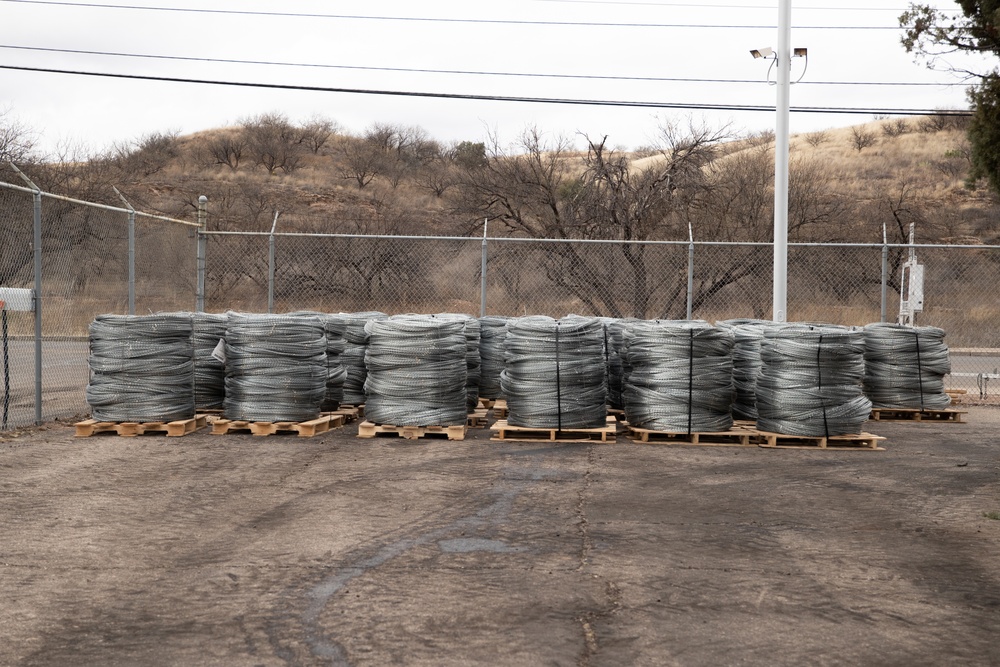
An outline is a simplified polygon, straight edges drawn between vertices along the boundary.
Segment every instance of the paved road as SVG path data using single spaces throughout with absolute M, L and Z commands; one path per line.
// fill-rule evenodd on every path
M 1000 458 L 995 445 L 1000 409 L 971 407 L 969 424 L 869 424 L 889 439 L 886 452 L 827 452 L 749 448 L 493 443 L 482 430 L 463 442 L 354 438 L 354 425 L 311 439 L 249 435 L 74 439 L 65 427 L 0 438 L 0 664 L 43 665 L 469 665 L 838 665 L 983 665 L 1000 663 L 996 630 L 1000 615 L 1000 523 L 983 516 L 1000 510 Z

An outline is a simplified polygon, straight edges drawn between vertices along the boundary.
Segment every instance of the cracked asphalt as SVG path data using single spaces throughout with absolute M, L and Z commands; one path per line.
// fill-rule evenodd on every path
M 355 424 L 314 438 L 211 435 L 75 438 L 65 425 L 0 435 L 0 664 L 18 665 L 932 665 L 1000 665 L 1000 521 L 987 516 L 1000 510 L 1000 408 L 971 406 L 967 424 L 868 423 L 867 430 L 888 437 L 885 452 L 843 452 L 629 444 L 621 434 L 617 444 L 497 443 L 480 429 L 464 441 L 357 439 Z

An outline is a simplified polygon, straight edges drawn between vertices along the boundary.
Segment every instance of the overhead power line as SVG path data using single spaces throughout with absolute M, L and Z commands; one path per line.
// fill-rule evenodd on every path
M 19 4 L 73 7 L 204 14 L 352 20 L 418 22 L 472 24 L 599 27 L 706 29 L 776 29 L 777 25 L 736 25 L 714 24 L 648 23 L 631 22 L 611 23 L 606 22 L 526 20 L 514 19 L 476 19 L 444 17 L 359 15 L 261 11 L 125 5 L 85 2 L 78 3 L 55 0 L 0 0 L 2 2 Z M 900 26 L 842 26 L 820 25 L 796 25 L 795 29 L 850 30 L 901 30 Z
M 713 79 L 674 77 L 653 77 L 602 75 L 582 75 L 551 73 L 506 72 L 471 70 L 449 70 L 422 68 L 363 66 L 248 60 L 115 52 L 44 47 L 35 47 L 0 44 L 0 49 L 99 56 L 226 64 L 313 68 L 364 71 L 373 71 L 490 76 L 592 80 L 705 83 L 746 84 L 759 84 L 764 82 L 759 79 Z M 847 81 L 803 81 L 798 85 L 888 86 L 967 86 L 967 83 L 949 82 L 869 82 Z
M 0 65 L 0 69 L 6 70 L 134 80 L 300 91 L 465 100 L 597 106 L 750 112 L 756 111 L 773 113 L 776 107 L 763 105 L 656 102 L 640 101 L 555 98 L 486 95 L 414 91 L 362 89 L 216 80 L 72 70 L 4 65 Z M 972 115 L 969 110 L 904 109 L 847 107 L 791 107 L 792 112 L 803 113 L 913 115 L 965 116 Z
M 638 1 L 625 2 L 617 0 L 533 0 L 538 2 L 570 4 L 622 5 L 677 7 L 737 9 L 754 9 L 775 10 L 774 5 L 742 5 L 698 3 L 672 2 Z M 825 7 L 796 7 L 796 11 L 881 11 L 901 13 L 906 11 L 907 7 L 869 7 L 847 6 L 827 6 Z M 944 12 L 960 12 L 960 9 L 943 9 Z

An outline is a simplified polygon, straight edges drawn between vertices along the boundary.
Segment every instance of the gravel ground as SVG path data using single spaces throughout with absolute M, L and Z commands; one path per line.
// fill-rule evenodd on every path
M 194 434 L 180 438 L 99 436 L 77 439 L 64 424 L 0 435 L 0 664 L 47 665 L 468 665 L 729 665 L 983 665 L 1000 663 L 1000 521 L 986 516 L 1000 511 L 1000 408 L 969 406 L 968 424 L 869 422 L 868 430 L 887 437 L 886 452 L 635 445 L 619 435 L 618 444 L 497 443 L 480 429 L 464 441 L 356 439 L 356 424 L 313 438 Z

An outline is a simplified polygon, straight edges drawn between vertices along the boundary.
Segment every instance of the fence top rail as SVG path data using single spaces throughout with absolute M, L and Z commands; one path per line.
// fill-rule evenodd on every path
M 460 236 L 396 235 L 305 232 L 234 231 L 207 230 L 199 233 L 208 236 L 221 236 L 330 238 L 351 239 L 447 241 L 476 242 L 518 243 L 614 244 L 619 245 L 716 246 L 765 247 L 772 247 L 772 242 L 730 241 L 648 240 L 545 238 Z M 975 244 L 877 243 L 833 242 L 790 242 L 788 247 L 841 247 L 878 249 L 887 248 L 1000 250 L 1000 245 Z
M 196 228 L 200 226 L 197 222 L 186 221 L 168 217 L 137 211 L 131 211 L 125 208 L 81 200 L 22 186 L 12 184 L 0 181 L 0 187 L 33 194 L 37 193 L 43 197 L 105 210 L 127 214 L 133 213 L 138 217 L 157 220 Z

